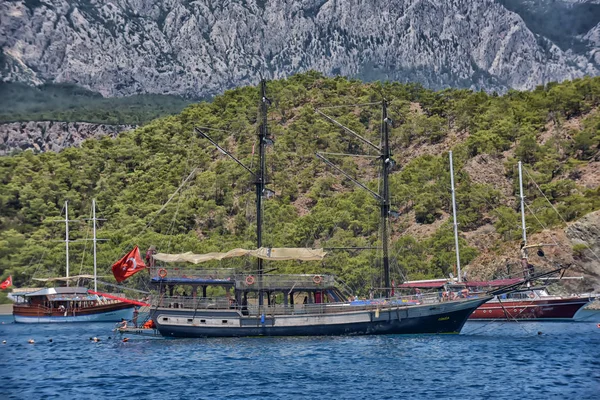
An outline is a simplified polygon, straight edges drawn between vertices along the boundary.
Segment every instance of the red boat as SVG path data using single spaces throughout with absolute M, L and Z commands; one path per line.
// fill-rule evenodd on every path
M 573 321 L 577 312 L 596 299 L 593 295 L 583 295 L 559 296 L 549 294 L 545 287 L 524 288 L 497 296 L 478 307 L 470 316 L 468 320 L 528 320 L 551 321 Z M 437 290 L 442 298 L 450 300 L 457 297 L 465 297 L 474 298 L 494 288 L 525 284 L 524 279 L 518 278 L 479 282 L 464 282 L 459 284 L 445 279 L 438 279 L 426 281 L 415 281 L 407 282 L 397 286 L 398 289 L 427 290 Z
M 504 295 L 498 296 L 477 308 L 468 319 L 473 320 L 527 320 L 560 321 L 572 321 L 579 310 L 595 299 L 591 296 L 572 295 L 570 296 L 555 296 L 551 295 L 543 288 L 532 289 L 532 290 L 509 293 Z

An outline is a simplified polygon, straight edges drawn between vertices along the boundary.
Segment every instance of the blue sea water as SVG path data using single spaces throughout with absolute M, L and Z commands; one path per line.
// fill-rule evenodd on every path
M 441 335 L 336 337 L 250 338 L 222 339 L 132 339 L 126 342 L 112 331 L 114 325 L 105 323 L 29 325 L 13 324 L 11 316 L 0 316 L 0 342 L 5 339 L 7 344 L 0 344 L 0 399 L 105 399 L 124 398 L 147 399 L 489 399 L 600 399 L 600 331 L 595 322 L 534 323 L 468 322 L 460 335 Z M 89 340 L 94 335 L 102 340 L 96 343 Z M 28 339 L 34 339 L 36 344 L 28 344 Z

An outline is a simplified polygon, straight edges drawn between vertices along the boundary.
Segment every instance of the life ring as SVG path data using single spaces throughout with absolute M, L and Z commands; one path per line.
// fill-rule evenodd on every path
M 166 269 L 162 268 L 158 270 L 158 276 L 162 279 L 166 278 L 167 277 L 167 273 Z
M 250 275 L 248 275 L 245 280 L 245 283 L 250 286 L 251 284 L 252 286 L 255 282 L 255 280 L 254 276 Z
M 317 285 L 319 285 L 322 281 L 322 277 L 319 275 L 315 275 L 313 278 L 313 282 Z
M 530 293 L 529 296 L 532 300 L 535 296 L 533 293 Z

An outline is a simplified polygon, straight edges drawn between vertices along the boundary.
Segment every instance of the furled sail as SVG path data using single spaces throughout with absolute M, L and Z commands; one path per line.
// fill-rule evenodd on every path
M 190 252 L 175 254 L 157 253 L 152 256 L 156 260 L 166 262 L 187 262 L 196 264 L 209 261 L 236 257 L 251 256 L 267 260 L 290 260 L 313 261 L 317 261 L 321 260 L 325 257 L 326 253 L 322 248 L 317 249 L 309 248 L 268 248 L 262 247 L 256 250 L 250 250 L 238 248 L 229 251 L 225 253 L 220 253 L 216 252 L 203 254 L 195 254 Z

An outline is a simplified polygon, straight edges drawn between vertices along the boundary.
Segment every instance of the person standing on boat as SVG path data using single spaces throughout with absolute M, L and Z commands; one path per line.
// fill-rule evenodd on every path
M 118 326 L 119 329 L 123 329 L 127 328 L 127 320 L 126 320 L 123 318 L 121 318 L 121 321 Z
M 133 322 L 135 328 L 139 327 L 137 323 L 139 314 L 138 307 L 134 307 L 133 314 L 132 322 Z
M 157 251 L 156 247 L 152 245 L 148 249 L 145 256 L 146 265 L 150 268 L 153 268 L 155 265 L 155 261 L 153 257 L 153 255 L 157 253 Z

